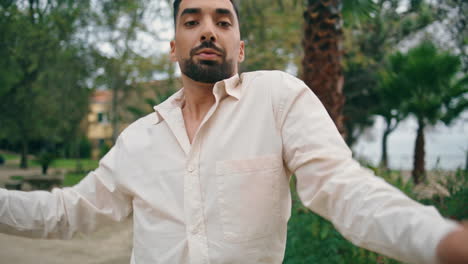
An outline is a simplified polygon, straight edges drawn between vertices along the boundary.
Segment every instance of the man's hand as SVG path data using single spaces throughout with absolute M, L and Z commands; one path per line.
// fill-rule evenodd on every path
M 446 237 L 442 239 L 437 248 L 437 255 L 442 264 L 468 264 L 468 221 L 462 222 L 462 229 L 449 233 Z

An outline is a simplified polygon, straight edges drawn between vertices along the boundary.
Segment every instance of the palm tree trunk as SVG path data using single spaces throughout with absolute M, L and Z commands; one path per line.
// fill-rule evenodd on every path
M 388 149 L 387 151 L 388 136 L 390 135 L 391 131 L 388 126 L 387 126 L 383 134 L 382 141 L 382 154 L 380 163 L 380 167 L 381 167 L 384 169 L 388 169 Z
M 384 117 L 386 126 L 383 134 L 382 141 L 382 154 L 380 163 L 380 167 L 384 169 L 388 169 L 388 138 L 391 133 L 397 128 L 399 121 L 399 119 L 392 119 L 392 117 Z
M 425 176 L 425 149 L 424 126 L 424 122 L 422 118 L 418 118 L 418 126 L 414 155 L 414 165 L 412 173 L 412 176 L 415 184 L 421 183 L 424 180 Z
M 304 58 L 302 62 L 303 68 L 302 78 L 306 84 L 310 87 L 319 98 L 324 105 L 334 122 L 342 136 L 345 137 L 345 132 L 343 110 L 345 99 L 343 92 L 344 75 L 343 75 L 341 62 L 342 54 L 342 37 L 343 39 L 341 12 L 342 0 L 308 0 L 307 8 L 303 15 L 305 20 L 303 44 L 304 52 Z

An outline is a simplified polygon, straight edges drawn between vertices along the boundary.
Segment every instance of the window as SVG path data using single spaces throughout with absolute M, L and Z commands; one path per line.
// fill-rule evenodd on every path
M 108 123 L 108 121 L 106 113 L 100 112 L 97 115 L 98 124 L 99 123 Z

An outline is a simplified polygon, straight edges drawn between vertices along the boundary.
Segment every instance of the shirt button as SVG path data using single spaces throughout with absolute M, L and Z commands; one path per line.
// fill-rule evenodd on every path
M 189 172 L 194 172 L 196 167 L 196 166 L 192 164 L 190 165 L 189 165 L 187 169 L 188 169 Z

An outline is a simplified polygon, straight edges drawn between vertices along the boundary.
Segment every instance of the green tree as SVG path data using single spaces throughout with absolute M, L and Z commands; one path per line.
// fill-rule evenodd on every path
M 63 150 L 69 149 L 68 157 L 80 158 L 80 139 L 84 136 L 83 121 L 89 110 L 89 100 L 92 89 L 89 89 L 88 81 L 94 70 L 94 63 L 87 46 L 77 47 L 69 46 L 66 50 L 60 52 L 54 64 L 47 67 L 48 69 L 38 81 L 39 85 L 48 91 L 46 96 L 41 96 L 38 103 L 46 108 L 48 115 L 41 117 L 41 123 L 48 128 L 47 136 L 42 139 L 52 145 L 54 150 L 58 155 L 59 150 L 55 149 L 55 145 L 60 145 Z M 69 98 L 72 100 L 64 100 L 64 98 Z
M 403 111 L 414 116 L 418 124 L 414 153 L 414 165 L 412 173 L 413 180 L 417 184 L 424 180 L 425 174 L 425 162 L 424 158 L 425 154 L 425 142 L 424 129 L 429 125 L 434 125 L 437 121 L 442 121 L 447 124 L 454 120 L 468 105 L 468 101 L 466 97 L 468 90 L 468 79 L 466 76 L 462 78 L 457 78 L 460 71 L 460 58 L 443 51 L 439 51 L 435 45 L 429 41 L 425 41 L 418 46 L 410 50 L 405 54 L 398 52 L 390 57 L 386 75 L 386 84 L 389 87 L 400 87 L 400 90 L 408 92 L 407 99 L 402 105 Z
M 127 0 L 121 1 L 105 0 L 99 2 L 96 7 L 95 18 L 96 16 L 95 30 L 95 34 L 99 36 L 98 45 L 106 44 L 109 49 L 107 53 L 101 52 L 96 53 L 101 71 L 99 76 L 97 76 L 97 85 L 102 86 L 112 91 L 112 100 L 110 117 L 113 131 L 112 139 L 115 141 L 120 131 L 121 115 L 126 109 L 122 106 L 124 100 L 128 94 L 129 90 L 138 82 L 146 82 L 152 79 L 154 71 L 149 70 L 146 66 L 150 64 L 151 58 L 148 56 L 143 56 L 138 53 L 138 35 L 150 32 L 148 26 L 143 19 L 152 20 L 157 15 L 162 15 L 162 12 L 158 9 L 160 1 L 157 2 L 148 0 Z
M 0 52 L 2 56 L 2 63 L 0 63 L 0 82 L 2 87 L 0 93 L 0 118 L 2 133 L 9 141 L 21 143 L 21 168 L 27 168 L 28 143 L 32 140 L 36 140 L 50 136 L 51 129 L 44 120 L 44 116 L 50 118 L 54 116 L 54 103 L 49 100 L 58 91 L 62 101 L 66 96 L 63 86 L 58 84 L 63 77 L 60 72 L 52 73 L 51 68 L 63 70 L 69 61 L 59 59 L 65 56 L 81 57 L 78 51 L 83 43 L 75 37 L 77 33 L 85 25 L 89 1 L 48 1 L 46 5 L 39 1 L 29 0 L 31 1 L 14 1 L 2 2 L 2 8 L 0 8 L 1 30 Z M 80 74 L 83 72 L 74 67 L 68 74 Z M 80 66 L 85 60 L 79 60 Z
M 376 112 L 382 113 L 383 105 L 394 106 L 385 102 L 385 97 L 379 96 L 379 73 L 385 64 L 385 59 L 396 50 L 402 40 L 410 38 L 433 22 L 438 18 L 433 6 L 419 1 L 412 1 L 405 11 L 397 11 L 399 6 L 404 2 L 400 0 L 377 0 L 375 4 L 375 9 L 369 13 L 372 15 L 355 23 L 345 23 L 344 34 L 344 47 L 343 66 L 345 82 L 344 87 L 344 93 L 346 100 L 344 108 L 344 121 L 347 133 L 346 142 L 351 146 L 355 143 L 362 131 L 373 124 Z M 393 108 L 387 110 L 392 112 Z
M 400 86 L 393 82 L 393 76 L 386 71 L 382 71 L 379 80 L 376 91 L 377 93 L 376 100 L 378 104 L 375 108 L 374 113 L 384 118 L 385 126 L 381 141 L 382 155 L 381 153 L 380 166 L 384 169 L 388 169 L 388 149 L 387 144 L 389 135 L 395 130 L 400 122 L 408 116 L 403 110 L 405 102 L 408 98 L 410 93 L 405 86 Z M 397 71 L 398 73 L 400 65 L 390 65 L 389 67 Z
M 240 71 L 267 70 L 296 70 L 300 68 L 300 61 L 303 53 L 301 45 L 301 30 L 302 22 L 298 17 L 302 15 L 303 7 L 300 0 L 288 1 L 280 0 L 276 1 L 266 0 L 243 0 L 237 2 L 241 17 L 240 27 L 242 38 L 245 42 L 246 46 L 246 54 L 245 61 L 240 66 Z
M 448 36 L 448 41 L 441 40 L 441 44 L 450 45 L 460 57 L 462 64 L 462 68 L 465 73 L 468 72 L 468 30 L 466 17 L 468 13 L 468 2 L 464 0 L 435 0 L 438 19 L 444 25 L 445 35 Z
M 157 81 L 135 83 L 133 89 L 133 94 L 137 96 L 139 100 L 126 104 L 126 110 L 132 114 L 135 119 L 143 116 L 153 111 L 153 107 L 161 103 L 171 96 L 178 88 L 178 81 L 175 75 L 175 65 L 170 59 L 168 55 L 162 55 L 147 64 L 146 68 L 152 73 L 156 70 L 163 78 L 163 80 Z

